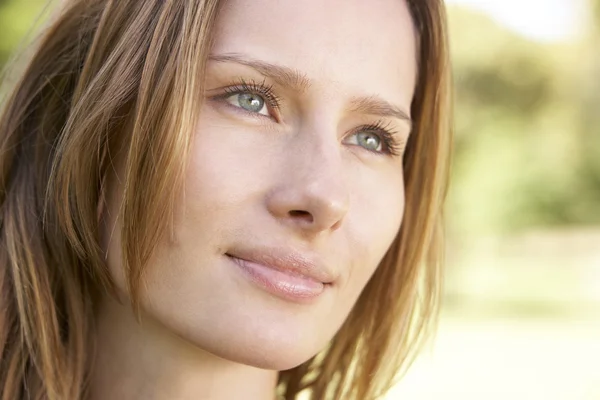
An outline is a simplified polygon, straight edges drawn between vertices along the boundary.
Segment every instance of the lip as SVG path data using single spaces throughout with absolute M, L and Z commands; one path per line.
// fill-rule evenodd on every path
M 329 286 L 333 283 L 335 278 L 332 273 L 325 268 L 323 264 L 318 262 L 316 257 L 285 249 L 267 249 L 245 250 L 235 249 L 224 254 L 239 268 L 243 275 L 264 290 L 281 298 L 298 302 L 303 302 L 315 299 L 325 292 Z

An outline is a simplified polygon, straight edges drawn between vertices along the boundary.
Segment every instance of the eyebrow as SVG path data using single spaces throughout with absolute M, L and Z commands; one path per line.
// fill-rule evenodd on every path
M 209 60 L 217 62 L 231 62 L 243 65 L 254 69 L 264 76 L 272 79 L 280 85 L 292 88 L 296 91 L 302 92 L 310 87 L 310 81 L 306 75 L 295 69 L 274 64 L 250 58 L 237 53 L 228 53 L 217 55 L 210 55 Z
M 305 74 L 296 69 L 259 60 L 254 59 L 238 53 L 226 53 L 217 55 L 211 54 L 208 59 L 215 62 L 224 63 L 231 62 L 249 67 L 257 71 L 262 75 L 271 79 L 278 83 L 279 85 L 289 87 L 296 91 L 301 92 L 306 90 L 311 86 L 311 82 Z M 391 118 L 396 118 L 402 120 L 412 126 L 412 120 L 408 112 L 397 106 L 396 106 L 376 95 L 362 97 L 353 97 L 350 102 L 351 106 L 350 110 L 353 112 Z
M 373 115 L 383 117 L 396 118 L 402 120 L 407 123 L 412 127 L 412 120 L 408 113 L 401 108 L 394 105 L 376 95 L 365 97 L 356 97 L 351 100 L 351 111 L 354 112 Z

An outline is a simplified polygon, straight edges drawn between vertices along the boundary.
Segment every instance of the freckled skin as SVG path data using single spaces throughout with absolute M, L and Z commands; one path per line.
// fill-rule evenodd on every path
M 396 0 L 309 0 L 305 1 L 227 0 L 219 16 L 213 54 L 240 54 L 246 57 L 296 69 L 311 83 L 301 91 L 270 81 L 254 69 L 232 62 L 209 62 L 206 79 L 206 98 L 193 138 L 190 163 L 185 176 L 185 192 L 177 205 L 173 240 L 162 243 L 146 272 L 142 308 L 146 317 L 188 343 L 221 358 L 266 369 L 281 370 L 295 367 L 320 351 L 335 335 L 396 235 L 401 224 L 404 207 L 403 157 L 370 151 L 357 143 L 351 133 L 358 127 L 379 122 L 380 117 L 350 111 L 349 103 L 352 97 L 376 95 L 409 111 L 416 79 L 415 32 L 406 3 Z M 311 304 L 299 304 L 273 296 L 246 279 L 224 254 L 240 245 L 286 247 L 317 254 L 338 279 Z M 216 99 L 226 87 L 241 79 L 269 84 L 282 102 L 277 114 L 252 116 L 236 108 L 235 98 Z M 114 228 L 121 188 L 115 185 L 109 198 L 107 224 L 103 234 L 110 268 L 120 289 L 125 287 L 120 261 L 120 231 Z M 384 125 L 396 132 L 397 141 L 405 140 L 411 127 L 397 119 L 386 117 Z

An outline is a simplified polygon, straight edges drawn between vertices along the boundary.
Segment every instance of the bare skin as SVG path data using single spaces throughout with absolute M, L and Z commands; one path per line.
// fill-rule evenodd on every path
M 217 20 L 217 36 L 207 70 L 205 100 L 194 139 L 181 202 L 177 204 L 173 240 L 162 243 L 147 270 L 141 306 L 142 324 L 137 323 L 130 309 L 121 262 L 117 209 L 122 189 L 113 178 L 103 219 L 102 239 L 111 272 L 121 295 L 121 303 L 106 297 L 101 300 L 96 321 L 97 356 L 91 379 L 91 399 L 220 400 L 224 399 L 273 400 L 278 372 L 301 364 L 323 349 L 338 331 L 399 230 L 404 210 L 403 150 L 411 130 L 410 112 L 417 72 L 415 32 L 406 3 L 398 0 L 307 0 L 300 2 L 265 0 L 229 0 Z
M 90 399 L 170 399 L 177 400 L 192 399 L 196 400 L 229 399 L 274 399 L 275 387 L 278 373 L 232 362 L 215 356 L 171 334 L 162 327 L 149 322 L 137 323 L 128 308 L 107 300 L 102 306 L 97 319 L 98 337 L 102 338 L 98 345 Z

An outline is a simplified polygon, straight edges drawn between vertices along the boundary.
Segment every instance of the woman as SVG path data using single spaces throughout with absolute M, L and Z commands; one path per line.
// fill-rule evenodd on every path
M 320 1 L 228 0 L 68 0 L 42 37 L 6 104 L 0 122 L 1 265 L 0 352 L 1 399 L 274 399 L 294 399 L 304 388 L 312 399 L 374 399 L 382 396 L 409 362 L 433 319 L 437 299 L 441 211 L 446 181 L 449 146 L 449 70 L 442 0 Z

